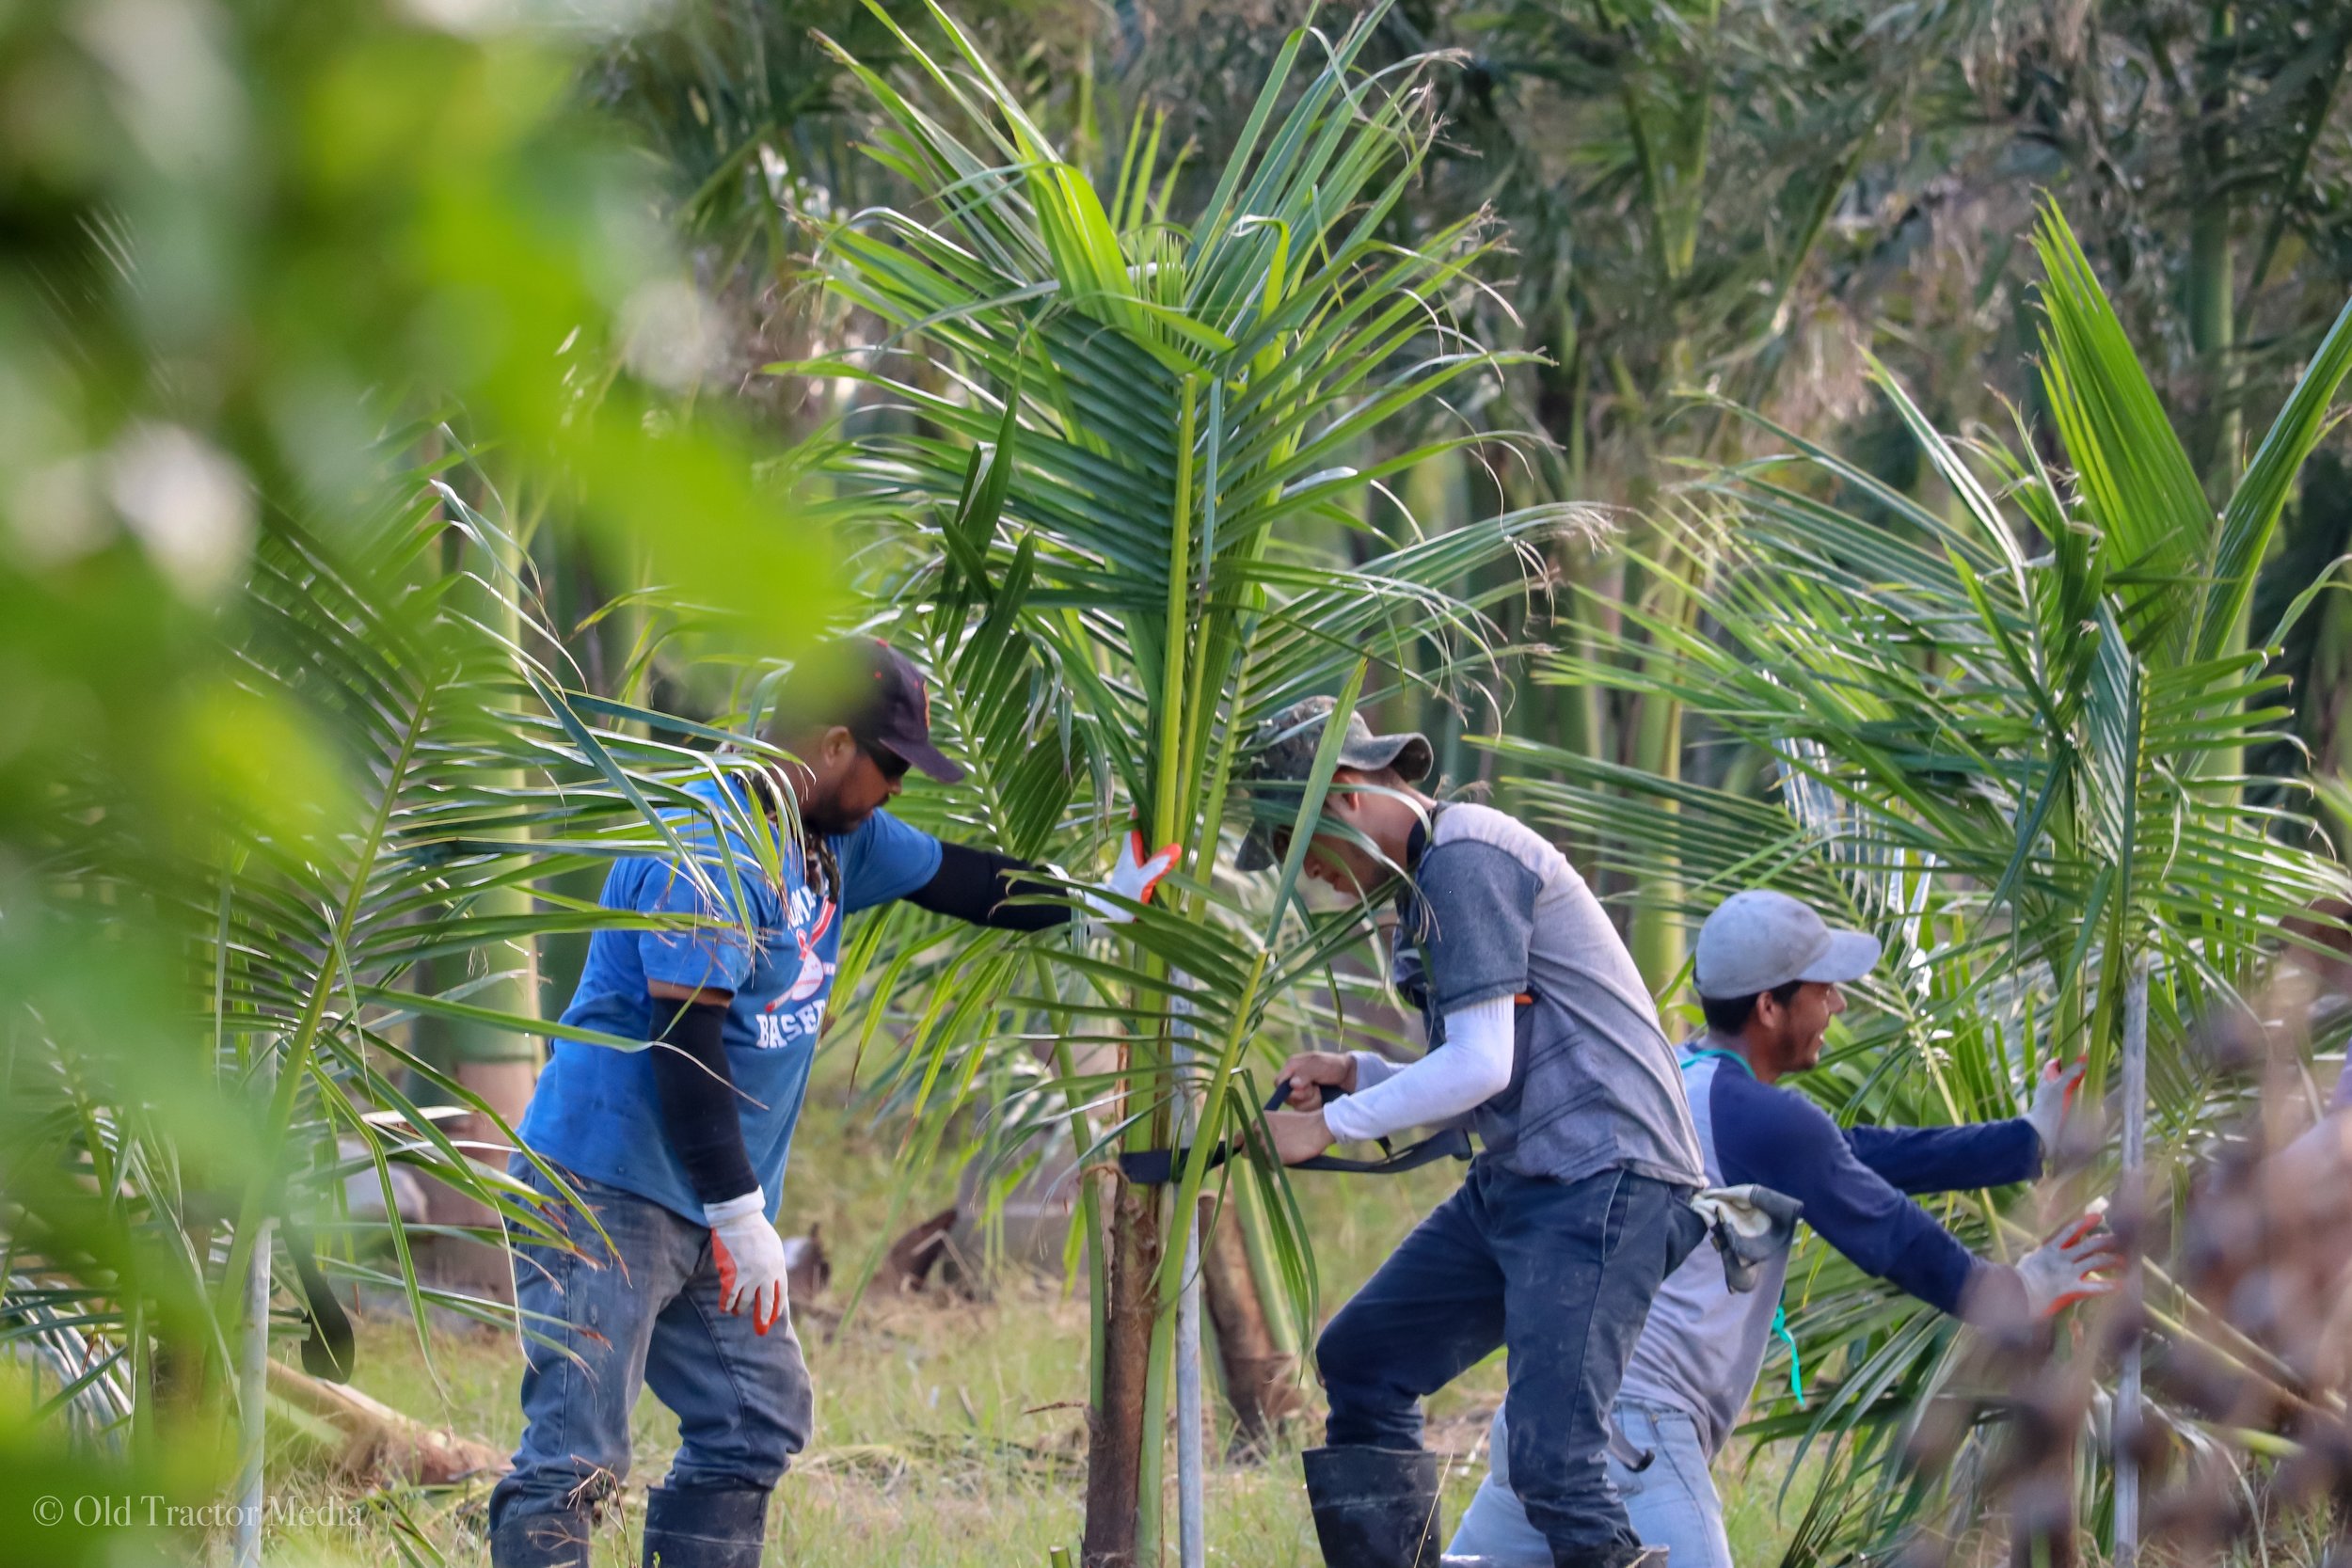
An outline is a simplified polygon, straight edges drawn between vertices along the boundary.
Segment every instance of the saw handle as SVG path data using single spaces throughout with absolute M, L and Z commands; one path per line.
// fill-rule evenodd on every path
M 1271 1112 L 1282 1109 L 1288 1101 L 1293 1083 L 1287 1077 L 1278 1081 L 1273 1093 L 1263 1106 L 1264 1111 Z M 1326 1104 L 1335 1095 L 1330 1085 L 1316 1085 L 1320 1091 L 1320 1101 Z

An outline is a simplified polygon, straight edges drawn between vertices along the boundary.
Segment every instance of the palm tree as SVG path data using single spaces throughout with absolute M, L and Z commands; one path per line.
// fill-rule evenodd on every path
M 1780 761 L 1777 801 L 1653 779 L 1530 746 L 1506 750 L 1511 787 L 1534 814 L 1590 835 L 1634 882 L 1667 856 L 1693 871 L 1677 911 L 1686 920 L 1739 885 L 1775 881 L 1889 934 L 1891 958 L 1868 990 L 1874 1013 L 1813 1086 L 1839 1111 L 1932 1122 L 2010 1114 L 2042 1060 L 2087 1053 L 2094 1088 L 2128 1066 L 2141 1026 L 2156 1160 L 2185 1155 L 2228 1088 L 2194 1040 L 2207 1020 L 2247 1012 L 2296 915 L 2352 888 L 2304 809 L 2255 800 L 2231 765 L 2289 716 L 2268 664 L 2311 594 L 2242 641 L 2254 576 L 2352 358 L 2352 310 L 2339 318 L 2218 515 L 2071 230 L 2052 208 L 2039 229 L 2043 388 L 2071 474 L 2054 473 L 2031 447 L 1947 440 L 1883 372 L 1880 386 L 1944 488 L 1947 510 L 1926 506 L 1788 431 L 1786 454 L 1719 470 L 1697 484 L 1693 546 L 1711 562 L 1706 633 L 1649 624 L 1672 660 L 1554 657 L 1547 678 L 1628 685 L 1668 696 Z M 1957 1364 L 1953 1326 L 1825 1259 L 1793 1322 L 1810 1369 L 1845 1351 L 1845 1373 L 1804 1413 L 1780 1403 L 1756 1433 L 1851 1439 L 1883 1485 L 1820 1507 L 1800 1546 L 1809 1554 L 1916 1522 L 1940 1494 L 1960 1519 L 1978 1465 L 1953 1458 L 1945 1490 L 1894 1463 Z M 1963 1236 L 1999 1256 L 2015 1234 L 2016 1196 L 1981 1195 L 1964 1207 Z M 2218 1320 L 2154 1277 L 2154 1322 L 2169 1335 Z M 2158 1430 L 2194 1435 L 2192 1412 L 2153 1409 Z
M 228 609 L 237 673 L 215 692 L 201 745 L 245 749 L 271 774 L 249 800 L 160 822 L 114 780 L 85 776 L 58 801 L 33 902 L 14 912 L 53 936 L 161 960 L 145 1025 L 182 1033 L 195 1049 L 159 1053 L 51 1014 L 23 1022 L 7 1116 L 11 1263 L 6 1338 L 34 1339 L 63 1311 L 94 1338 L 79 1379 L 126 1390 L 109 1441 L 144 1463 L 143 1444 L 199 1416 L 198 1390 L 234 1394 L 255 1457 L 262 1368 L 241 1338 L 288 1308 L 310 1322 L 305 1361 L 342 1376 L 323 1281 L 352 1280 L 403 1291 L 423 1343 L 428 1304 L 506 1323 L 507 1308 L 421 1280 L 391 1175 L 403 1167 L 476 1205 L 481 1223 L 430 1233 L 501 1242 L 501 1224 L 551 1234 L 491 1159 L 516 1141 L 506 1115 L 416 1049 L 411 1025 L 425 1017 L 506 1037 L 580 1034 L 540 1019 L 529 986 L 535 940 L 612 925 L 612 912 L 544 890 L 546 878 L 675 844 L 659 813 L 691 803 L 679 786 L 722 764 L 678 734 L 717 732 L 564 691 L 573 682 L 528 651 L 554 645 L 527 581 L 493 568 L 520 555 L 502 520 L 458 499 L 480 480 L 426 469 L 389 476 L 385 505 L 360 529 L 326 535 L 282 513 L 269 516 L 247 585 Z M 358 1178 L 381 1193 L 381 1219 L 352 1216 L 345 1191 Z M 457 572 L 441 564 L 451 532 L 464 536 Z
M 1256 1114 L 1247 1064 L 1296 1037 L 1300 986 L 1360 934 L 1357 913 L 1313 914 L 1295 902 L 1304 834 L 1268 898 L 1215 872 L 1219 846 L 1242 803 L 1235 766 L 1256 722 L 1303 694 L 1338 689 L 1343 710 L 1406 678 L 1449 690 L 1481 664 L 1494 635 L 1480 602 L 1454 586 L 1540 545 L 1573 515 L 1551 506 L 1461 521 L 1400 515 L 1382 483 L 1474 437 L 1457 436 L 1365 457 L 1369 436 L 1419 407 L 1466 391 L 1507 364 L 1451 325 L 1486 244 L 1476 216 L 1443 225 L 1411 246 L 1382 238 L 1431 145 L 1427 60 L 1364 75 L 1355 63 L 1382 10 L 1377 7 L 1335 40 L 1309 29 L 1291 36 L 1214 191 L 1189 214 L 1171 213 L 1160 141 L 1139 123 L 1107 188 L 1060 154 L 961 29 L 943 12 L 944 58 L 903 40 L 920 91 L 853 65 L 888 118 L 877 153 L 924 200 L 856 214 L 828 236 L 822 254 L 836 293 L 882 322 L 882 344 L 812 368 L 865 381 L 884 394 L 894 420 L 842 451 L 834 469 L 877 527 L 900 635 L 925 645 L 941 675 L 935 719 L 992 769 L 935 808 L 1022 849 L 1091 865 L 1134 811 L 1148 843 L 1182 846 L 1180 868 L 1113 943 L 1043 957 L 1038 939 L 987 939 L 930 975 L 898 1072 L 933 1106 L 957 1102 L 989 1060 L 969 1031 L 983 1017 L 1009 1035 L 1050 1032 L 1061 1069 L 1043 1085 L 1088 1147 L 1204 1147 Z M 1196 1158 L 1170 1190 L 1131 1184 L 1106 1164 L 1088 1178 L 1096 1345 L 1085 1560 L 1104 1565 L 1157 1560 L 1172 1312 L 1184 1282 L 1195 1199 L 1209 1173 Z M 1295 1323 L 1312 1322 L 1312 1260 L 1274 1173 L 1255 1172 Z M 870 963 L 912 964 L 930 935 L 910 922 L 876 931 Z M 1249 801 L 1248 809 L 1283 822 L 1311 818 L 1329 775 L 1331 757 L 1301 797 Z M 1370 530 L 1372 559 L 1357 571 L 1328 540 Z M 924 356 L 948 370 L 945 388 L 908 368 Z M 1483 602 L 1524 591 L 1512 573 Z
M 794 528 L 723 414 L 685 407 L 632 321 L 692 311 L 691 290 L 657 253 L 620 261 L 608 224 L 644 195 L 575 102 L 512 85 L 569 80 L 579 39 L 492 28 L 460 37 L 421 13 L 354 0 L 320 0 L 297 29 L 265 8 L 224 7 L 171 47 L 173 71 L 121 87 L 155 39 L 134 28 L 108 65 L 62 11 L 0 24 L 10 47 L 57 60 L 44 170 L 0 192 L 13 243 L 0 261 L 0 377 L 12 404 L 0 499 L 0 664 L 8 684 L 8 738 L 0 745 L 0 994 L 8 1074 L 0 1094 L 0 1230 L 9 1253 L 0 1345 L 71 1370 L 0 1417 L 0 1465 L 57 1497 L 148 1490 L 207 1503 L 260 1449 L 265 1330 L 323 1292 L 301 1280 L 317 1240 L 326 1276 L 388 1284 L 421 1310 L 449 1297 L 418 1280 L 406 1227 L 345 1223 L 342 1187 L 405 1165 L 514 1219 L 503 1175 L 475 1168 L 441 1107 L 505 1134 L 476 1096 L 411 1049 L 423 1016 L 506 1037 L 544 1033 L 527 980 L 532 943 L 603 918 L 538 879 L 660 840 L 645 811 L 708 761 L 639 711 L 580 703 L 521 562 L 522 528 L 427 416 L 460 406 L 507 489 L 591 547 L 637 559 L 720 635 L 785 654 L 830 601 L 822 540 Z M 107 1553 L 107 1536 L 64 1525 L 41 1547 L 61 1564 Z M 55 1410 L 88 1399 L 87 1448 L 60 1444 Z M 31 105 L 15 80 L 0 87 L 9 115 Z

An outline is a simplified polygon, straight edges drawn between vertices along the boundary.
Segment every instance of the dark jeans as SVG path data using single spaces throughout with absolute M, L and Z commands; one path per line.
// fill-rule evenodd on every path
M 506 1519 L 595 1505 L 614 1490 L 630 1466 L 630 1415 L 646 1386 L 678 1418 L 681 1442 L 664 1483 L 673 1489 L 771 1490 L 808 1439 L 813 1416 L 811 1383 L 787 1316 L 758 1337 L 751 1316 L 723 1313 L 709 1230 L 655 1203 L 607 1185 L 573 1177 L 613 1244 L 611 1252 L 568 1208 L 553 1211 L 583 1246 L 580 1255 L 527 1243 L 512 1247 L 519 1307 L 557 1321 L 525 1319 L 526 1326 L 556 1341 L 554 1346 L 526 1339 L 521 1400 L 526 1424 L 513 1470 L 496 1484 L 489 1506 L 493 1529 Z M 509 1169 L 543 1195 L 553 1196 L 547 1180 L 517 1155 Z
M 1473 1163 L 1462 1187 L 1417 1227 L 1324 1331 L 1315 1354 L 1329 1403 L 1328 1443 L 1418 1449 L 1423 1425 L 1419 1402 L 1502 1345 L 1508 1351 L 1508 1465 L 1514 1489 L 1560 1565 L 1598 1568 L 1623 1561 L 1639 1546 L 1605 1465 L 1609 1414 L 1656 1291 L 1704 1234 L 1704 1226 L 1674 1186 L 1615 1169 L 1569 1183 L 1517 1176 L 1484 1157 Z

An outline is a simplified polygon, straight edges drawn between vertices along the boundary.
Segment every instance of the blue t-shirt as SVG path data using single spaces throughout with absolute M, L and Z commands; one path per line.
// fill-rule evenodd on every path
M 707 816 L 680 811 L 670 824 L 717 891 L 715 899 L 669 858 L 633 857 L 615 863 L 599 900 L 607 909 L 684 914 L 723 923 L 698 929 L 598 931 L 564 1022 L 632 1039 L 651 1038 L 654 1004 L 648 981 L 734 992 L 723 1032 L 751 1165 L 775 1218 L 789 1148 L 833 983 L 844 915 L 903 896 L 930 881 L 941 864 L 938 840 L 880 811 L 854 832 L 829 839 L 841 874 L 836 898 L 809 887 L 803 855 L 779 837 L 782 885 L 768 880 L 744 832 L 775 831 L 733 776 L 724 846 Z M 699 1223 L 703 1208 L 662 1128 L 650 1053 L 556 1039 L 519 1130 L 523 1139 L 545 1158 L 588 1178 L 638 1195 Z M 688 791 L 716 805 L 723 786 L 704 781 Z M 745 912 L 758 942 L 748 942 L 742 928 Z

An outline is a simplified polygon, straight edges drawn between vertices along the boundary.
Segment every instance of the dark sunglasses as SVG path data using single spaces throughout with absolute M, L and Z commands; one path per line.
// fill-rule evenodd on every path
M 905 777 L 911 766 L 908 761 L 878 744 L 860 737 L 853 736 L 856 745 L 875 765 L 886 783 L 897 783 Z

